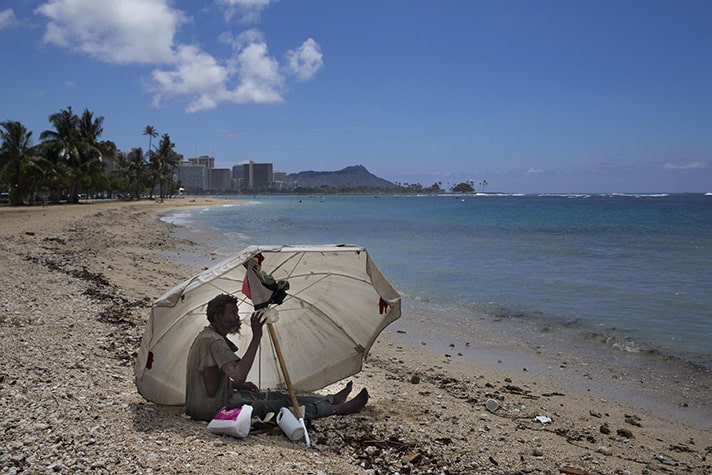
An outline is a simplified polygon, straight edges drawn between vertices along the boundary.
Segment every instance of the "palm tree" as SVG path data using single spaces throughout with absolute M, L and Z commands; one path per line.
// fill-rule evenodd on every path
M 5 121 L 0 124 L 0 137 L 2 141 L 0 148 L 0 182 L 6 183 L 9 187 L 9 199 L 11 205 L 19 205 L 25 203 L 34 187 L 41 178 L 42 170 L 40 162 L 41 158 L 36 155 L 36 150 L 32 143 L 32 132 L 27 130 L 25 126 L 17 121 Z
M 127 154 L 119 155 L 119 167 L 120 171 L 125 178 L 126 187 L 132 197 L 139 200 L 145 188 L 147 169 L 142 148 L 132 148 Z
M 160 197 L 161 203 L 164 200 L 168 186 L 175 183 L 174 176 L 174 170 L 180 165 L 180 155 L 174 150 L 175 144 L 171 142 L 169 134 L 164 133 L 161 138 L 158 148 L 155 152 L 150 154 L 150 166 L 153 174 L 152 185 L 153 187 L 157 182 L 159 186 Z
M 69 179 L 66 173 L 66 168 L 63 163 L 63 157 L 61 149 L 54 147 L 44 141 L 37 146 L 38 153 L 43 159 L 47 165 L 48 172 L 45 174 L 44 185 L 49 192 L 49 198 L 58 203 L 61 196 L 61 190 L 66 189 L 69 185 Z
M 146 164 L 148 185 L 149 191 L 149 199 L 153 199 L 153 194 L 157 185 L 158 185 L 161 173 L 161 169 L 162 165 L 160 159 L 158 155 L 158 150 L 147 152 L 148 159 Z
M 71 106 L 66 109 L 63 109 L 56 113 L 50 115 L 49 120 L 55 130 L 45 130 L 40 134 L 40 138 L 43 142 L 42 146 L 46 149 L 47 155 L 54 156 L 57 161 L 56 164 L 58 173 L 67 179 L 67 184 L 71 189 L 75 176 L 72 172 L 79 160 L 79 149 L 78 127 L 79 117 L 73 113 Z
M 149 156 L 152 150 L 152 138 L 158 137 L 158 133 L 153 126 L 149 125 L 147 125 L 144 130 L 143 135 L 148 135 L 149 137 L 149 143 L 147 153 Z
M 73 186 L 70 201 L 75 202 L 79 201 L 77 191 L 79 183 L 83 183 L 85 186 L 94 188 L 103 181 L 105 168 L 101 158 L 113 158 L 117 149 L 114 143 L 110 141 L 100 141 L 99 138 L 103 133 L 103 117 L 94 117 L 93 113 L 86 108 L 80 117 L 78 130 L 80 142 L 79 153 L 79 163 L 76 172 L 81 175 L 79 179 L 74 182 L 76 186 Z
M 60 162 L 68 179 L 68 183 L 70 190 L 69 203 L 75 203 L 79 202 L 79 185 L 91 186 L 104 171 L 101 160 L 103 156 L 109 157 L 113 155 L 117 147 L 111 142 L 98 140 L 103 132 L 103 117 L 95 117 L 91 111 L 85 108 L 80 118 L 73 112 L 71 106 L 69 107 L 49 116 L 49 120 L 56 129 L 43 131 L 40 136 L 46 146 L 52 149 L 61 157 Z

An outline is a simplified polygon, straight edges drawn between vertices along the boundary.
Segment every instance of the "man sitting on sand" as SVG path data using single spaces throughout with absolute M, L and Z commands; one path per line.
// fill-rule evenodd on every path
M 208 325 L 195 338 L 188 355 L 186 384 L 186 414 L 196 420 L 210 421 L 222 407 L 233 408 L 248 404 L 253 407 L 253 414 L 263 420 L 268 412 L 277 413 L 281 407 L 291 407 L 291 401 L 287 394 L 271 392 L 260 392 L 256 385 L 246 380 L 255 358 L 263 332 L 264 323 L 261 311 L 253 312 L 250 320 L 252 338 L 242 358 L 235 354 L 238 348 L 228 339 L 226 335 L 239 333 L 241 323 L 238 315 L 237 298 L 227 294 L 221 294 L 212 299 L 207 306 Z M 353 399 L 346 401 L 353 385 L 350 381 L 344 389 L 334 395 L 297 397 L 299 404 L 304 406 L 304 417 L 308 420 L 333 415 L 345 415 L 359 412 L 368 402 L 369 395 L 365 388 Z

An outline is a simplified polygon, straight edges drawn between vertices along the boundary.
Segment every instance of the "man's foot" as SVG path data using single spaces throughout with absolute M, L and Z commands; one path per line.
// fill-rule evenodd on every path
M 368 391 L 364 387 L 359 393 L 359 394 L 349 401 L 342 404 L 334 405 L 334 414 L 339 415 L 345 415 L 352 414 L 360 412 L 363 408 L 367 404 L 369 397 Z
M 352 389 L 353 383 L 352 381 L 349 381 L 344 389 L 332 395 L 333 405 L 343 404 L 346 400 Z

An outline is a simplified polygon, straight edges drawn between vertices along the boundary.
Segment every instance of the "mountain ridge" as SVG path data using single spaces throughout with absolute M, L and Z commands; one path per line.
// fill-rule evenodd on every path
M 325 186 L 338 187 L 361 187 L 384 188 L 396 188 L 395 184 L 387 180 L 376 176 L 371 173 L 362 165 L 352 165 L 336 171 L 317 171 L 309 170 L 287 175 L 285 183 L 289 186 L 296 187 L 313 188 Z

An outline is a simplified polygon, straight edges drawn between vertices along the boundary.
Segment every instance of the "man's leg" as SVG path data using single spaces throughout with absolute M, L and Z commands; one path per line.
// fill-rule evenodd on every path
M 300 406 L 304 406 L 304 418 L 310 420 L 328 416 L 354 414 L 361 411 L 366 405 L 369 397 L 368 392 L 365 387 L 354 398 L 347 402 L 344 402 L 348 394 L 351 390 L 351 382 L 346 387 L 338 393 L 328 396 L 297 396 L 297 401 Z M 292 407 L 291 399 L 285 394 L 277 393 L 273 393 L 281 405 L 276 410 L 272 409 L 275 412 L 284 407 Z
M 343 402 L 351 388 L 350 383 L 345 389 L 334 395 L 324 396 L 298 396 L 297 401 L 300 406 L 304 406 L 304 417 L 308 420 L 334 415 L 343 415 L 357 413 L 365 406 L 368 401 L 369 395 L 365 388 L 355 397 L 347 402 Z M 283 407 L 292 407 L 291 398 L 286 394 L 278 392 L 264 392 L 256 393 L 248 391 L 235 391 L 228 404 L 227 408 L 239 407 L 245 404 L 253 406 L 253 415 L 263 419 L 270 412 L 276 413 Z
M 253 415 L 262 419 L 270 412 L 275 414 L 283 407 L 292 407 L 291 398 L 286 394 L 278 392 L 264 392 L 256 393 L 248 391 L 235 391 L 227 405 L 228 408 L 239 407 L 245 404 L 250 404 L 253 408 Z M 298 396 L 297 400 L 299 404 L 305 406 L 305 418 L 309 420 L 334 414 L 333 396 Z

